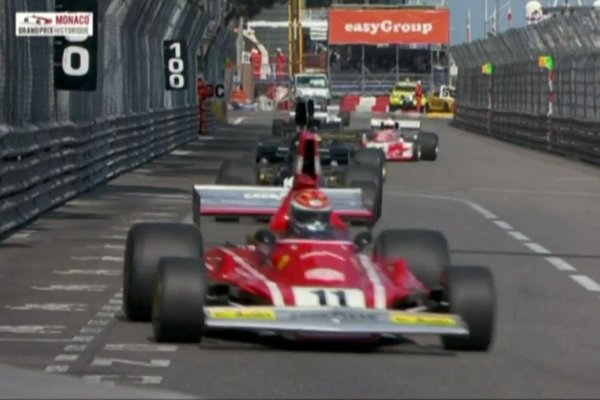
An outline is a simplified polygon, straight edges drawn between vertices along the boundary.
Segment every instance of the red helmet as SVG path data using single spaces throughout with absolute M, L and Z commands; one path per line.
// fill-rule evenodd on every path
M 323 192 L 317 189 L 304 189 L 294 195 L 291 202 L 290 225 L 294 233 L 303 237 L 317 235 L 328 232 L 332 226 L 330 221 L 332 210 L 329 200 Z

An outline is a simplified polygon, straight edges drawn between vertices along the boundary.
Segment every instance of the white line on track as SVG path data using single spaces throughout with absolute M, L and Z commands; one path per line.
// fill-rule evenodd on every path
M 570 275 L 571 279 L 578 283 L 584 288 L 589 291 L 598 292 L 600 292 L 600 284 L 599 284 L 595 281 L 587 276 L 583 275 Z
M 562 259 L 558 257 L 545 257 L 546 262 L 547 261 L 561 271 L 576 271 L 576 268 L 571 265 Z
M 550 250 L 539 244 L 534 242 L 527 236 L 516 230 L 508 223 L 499 219 L 500 218 L 484 207 L 469 200 L 450 196 L 441 196 L 417 193 L 407 193 L 405 192 L 401 194 L 397 193 L 391 194 L 385 194 L 392 197 L 413 197 L 455 201 L 466 205 L 480 214 L 485 218 L 504 230 L 514 239 L 520 242 L 535 254 L 544 255 L 549 255 L 553 253 Z M 594 292 L 600 292 L 600 284 L 589 277 L 585 275 L 569 275 L 571 279 L 587 290 Z M 547 256 L 543 258 L 558 270 L 562 271 L 573 272 L 578 270 L 575 267 L 559 257 L 551 256 Z M 535 193 L 556 194 L 568 194 L 566 193 L 542 192 Z M 594 196 L 597 194 L 583 193 L 579 193 L 576 195 L 590 195 Z M 477 189 L 481 191 L 486 189 Z M 528 191 L 519 191 L 523 193 Z
M 539 244 L 532 242 L 527 242 L 523 244 L 535 253 L 540 254 L 551 254 L 550 250 L 547 249 Z
M 123 262 L 123 257 L 117 256 L 91 256 L 75 257 L 75 256 L 70 258 L 74 261 L 93 261 L 112 262 Z
M 247 117 L 237 117 L 236 119 L 232 121 L 232 125 L 238 125 L 242 123 L 246 118 Z

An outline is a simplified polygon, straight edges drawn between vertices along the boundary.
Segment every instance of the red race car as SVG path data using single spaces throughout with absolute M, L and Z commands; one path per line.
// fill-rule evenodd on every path
M 450 267 L 447 241 L 442 233 L 425 230 L 386 230 L 379 234 L 369 255 L 372 238 L 369 232 L 360 233 L 352 240 L 343 218 L 369 218 L 371 212 L 363 208 L 353 192 L 343 189 L 318 189 L 318 145 L 316 134 L 303 133 L 300 140 L 298 168 L 293 187 L 280 198 L 283 189 L 264 187 L 226 187 L 198 185 L 194 187 L 194 224 L 143 223 L 132 226 L 127 238 L 124 272 L 124 310 L 130 320 L 152 322 L 155 339 L 160 342 L 199 342 L 202 337 L 229 330 L 279 335 L 297 340 L 378 340 L 387 336 L 400 337 L 407 334 L 440 334 L 445 348 L 486 351 L 491 344 L 495 316 L 495 299 L 492 275 L 486 267 Z M 201 215 L 231 215 L 272 215 L 270 226 L 255 233 L 253 244 L 228 244 L 204 250 L 199 224 Z
M 420 133 L 421 121 L 417 119 L 412 119 L 396 120 L 389 118 L 387 119 L 371 119 L 371 132 L 363 134 L 361 144 L 361 148 L 372 148 L 381 149 L 385 154 L 387 161 L 417 161 L 421 160 L 432 161 L 437 160 L 439 137 L 433 133 Z

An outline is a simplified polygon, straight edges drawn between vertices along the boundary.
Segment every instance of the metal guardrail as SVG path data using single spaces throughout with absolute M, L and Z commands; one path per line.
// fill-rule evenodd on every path
M 451 51 L 458 66 L 455 124 L 478 133 L 489 135 L 523 145 L 595 163 L 600 164 L 600 83 L 597 72 L 600 67 L 600 12 L 586 8 L 572 7 L 568 13 L 519 29 L 513 29 L 495 37 L 453 47 Z M 552 56 L 555 67 L 550 71 L 538 66 L 539 56 Z M 491 77 L 482 73 L 482 65 L 486 63 L 492 63 L 493 69 Z
M 600 165 L 600 131 L 598 122 L 573 119 L 557 118 L 520 113 L 501 111 L 489 111 L 484 108 L 472 108 L 463 106 L 455 115 L 453 124 L 461 128 L 507 141 L 524 146 L 585 161 Z
M 97 86 L 95 92 L 55 91 L 53 79 L 53 43 L 51 39 L 15 37 L 15 13 L 25 11 L 43 11 L 44 6 L 52 6 L 53 2 L 36 2 L 17 0 L 7 0 L 0 3 L 0 21 L 6 22 L 5 28 L 0 30 L 0 178 L 0 237 L 71 198 L 175 148 L 191 140 L 199 133 L 199 112 L 195 78 L 197 68 L 196 49 L 204 49 L 205 71 L 216 80 L 222 79 L 222 47 L 231 48 L 229 32 L 219 33 L 227 6 L 223 0 L 207 0 L 203 9 L 196 0 L 182 0 L 167 2 L 161 0 L 99 1 L 99 21 L 97 63 Z M 163 40 L 186 39 L 188 50 L 188 87 L 184 90 L 165 91 L 164 77 Z M 212 129 L 223 121 L 210 112 Z M 218 39 L 211 42 L 206 40 L 207 36 Z

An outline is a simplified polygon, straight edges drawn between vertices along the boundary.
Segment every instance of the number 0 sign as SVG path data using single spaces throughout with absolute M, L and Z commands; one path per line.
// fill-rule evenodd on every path
M 165 86 L 166 90 L 182 90 L 186 89 L 188 85 L 187 74 L 187 45 L 185 40 L 167 40 L 163 42 L 164 65 L 165 69 Z
M 54 78 L 55 88 L 59 90 L 78 91 L 92 91 L 96 90 L 97 80 L 97 46 L 98 24 L 98 7 L 97 0 L 55 0 L 55 4 L 56 12 L 93 12 L 93 36 L 84 35 L 56 37 L 54 41 Z

